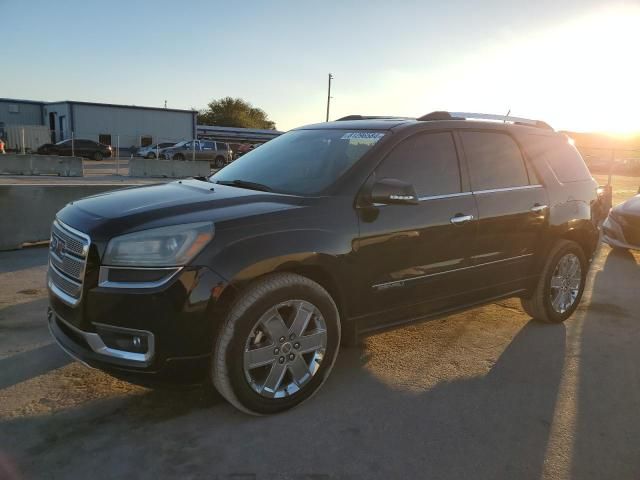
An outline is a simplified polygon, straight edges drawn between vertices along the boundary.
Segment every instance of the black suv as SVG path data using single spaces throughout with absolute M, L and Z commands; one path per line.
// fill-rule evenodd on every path
M 541 322 L 562 322 L 574 312 L 582 295 L 587 271 L 599 239 L 594 213 L 597 186 L 576 149 L 545 123 L 510 117 L 436 112 L 417 119 L 354 117 L 293 130 L 248 153 L 212 176 L 122 190 L 74 201 L 59 212 L 52 228 L 48 282 L 50 303 L 49 326 L 59 345 L 80 361 L 136 383 L 200 383 L 209 379 L 226 399 L 243 411 L 260 415 L 289 409 L 313 395 L 328 377 L 342 342 L 355 343 L 360 335 L 510 297 L 520 297 L 527 313 Z
M 99 161 L 106 157 L 112 156 L 112 147 L 90 140 L 77 139 L 73 140 L 69 139 L 53 144 L 44 144 L 37 149 L 37 154 L 50 155 L 70 156 L 73 155 L 93 159 Z

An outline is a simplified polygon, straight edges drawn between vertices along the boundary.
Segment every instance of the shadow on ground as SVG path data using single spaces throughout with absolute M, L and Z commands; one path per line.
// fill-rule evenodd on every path
M 545 476 L 554 423 L 563 413 L 557 404 L 566 371 L 570 340 L 578 352 L 577 397 L 573 399 L 571 442 L 561 452 L 573 478 L 637 478 L 640 471 L 640 401 L 638 369 L 640 361 L 637 287 L 640 283 L 640 268 L 632 256 L 613 252 L 607 257 L 603 268 L 595 273 L 590 305 L 564 326 L 522 322 L 522 313 L 506 311 L 495 321 L 510 325 L 517 333 L 485 374 L 437 381 L 433 386 L 407 388 L 390 382 L 379 372 L 371 346 L 344 350 L 327 385 L 313 400 L 292 411 L 269 417 L 251 417 L 236 411 L 212 391 L 203 389 L 186 392 L 137 390 L 130 394 L 92 401 L 49 415 L 23 416 L 0 421 L 0 445 L 21 468 L 25 477 L 84 478 L 89 470 L 95 478 L 170 478 L 295 478 L 339 478 L 538 479 Z M 407 330 L 401 348 L 419 351 L 431 332 L 429 322 Z M 419 379 L 424 365 L 417 359 L 398 362 L 397 367 Z M 485 361 L 482 350 L 474 350 L 464 361 Z

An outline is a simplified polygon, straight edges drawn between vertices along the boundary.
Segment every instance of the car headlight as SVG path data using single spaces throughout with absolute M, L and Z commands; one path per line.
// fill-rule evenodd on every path
M 201 222 L 199 223 L 186 224 L 150 229 L 132 233 L 113 238 L 109 241 L 103 261 L 106 266 L 168 267 L 184 265 L 196 256 L 212 239 L 215 233 L 212 222 Z

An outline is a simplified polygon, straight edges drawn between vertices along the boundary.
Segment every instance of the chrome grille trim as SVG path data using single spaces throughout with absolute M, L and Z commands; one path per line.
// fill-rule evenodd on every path
M 89 236 L 55 219 L 52 226 L 49 254 L 48 286 L 53 293 L 65 303 L 73 307 L 79 303 L 82 297 L 83 285 L 89 248 L 91 242 Z M 62 247 L 58 248 L 61 243 Z

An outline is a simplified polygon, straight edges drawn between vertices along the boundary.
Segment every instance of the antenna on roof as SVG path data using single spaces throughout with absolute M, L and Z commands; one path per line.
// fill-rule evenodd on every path
M 507 114 L 506 112 L 506 116 L 505 117 L 509 117 L 510 115 L 511 110 L 509 107 Z M 504 123 L 506 123 L 506 118 L 505 119 L 503 122 Z

